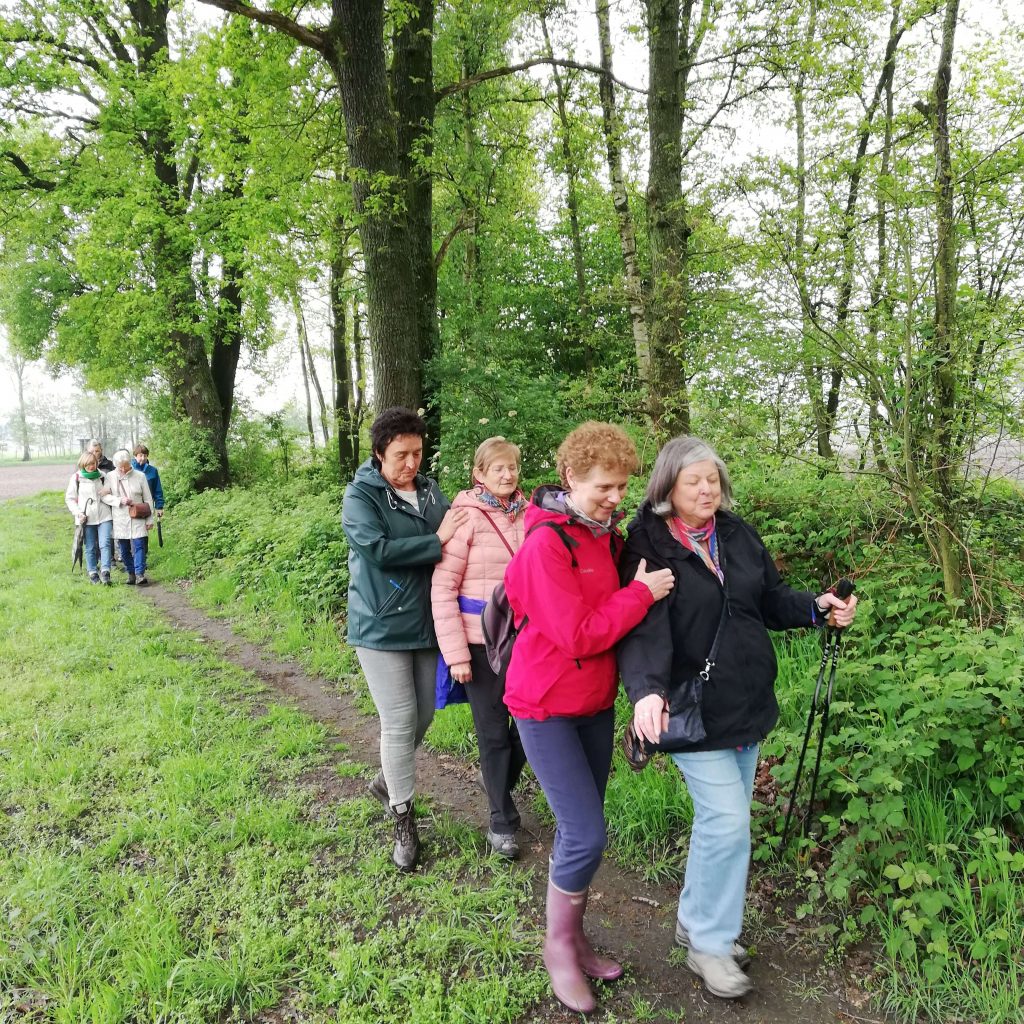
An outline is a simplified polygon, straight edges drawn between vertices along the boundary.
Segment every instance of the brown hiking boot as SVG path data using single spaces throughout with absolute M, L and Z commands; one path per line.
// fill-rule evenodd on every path
M 393 811 L 395 815 L 394 846 L 392 857 L 393 861 L 400 871 L 411 872 L 416 865 L 420 850 L 420 846 L 413 804 L 409 802 L 393 807 Z

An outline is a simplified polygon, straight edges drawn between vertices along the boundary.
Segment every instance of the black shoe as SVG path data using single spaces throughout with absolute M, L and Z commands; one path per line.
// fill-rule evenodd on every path
M 95 572 L 90 572 L 89 577 L 90 583 L 95 584 L 100 584 L 100 578 L 99 574 Z
M 136 584 L 141 586 L 144 585 L 148 585 L 149 582 L 144 573 L 136 577 Z
M 107 570 L 103 570 L 100 575 L 100 580 L 103 585 L 110 586 L 111 582 L 110 572 Z
M 411 872 L 416 865 L 420 850 L 420 845 L 416 823 L 414 808 L 411 801 L 393 808 L 396 817 L 394 835 L 395 839 L 392 860 L 401 872 Z
M 134 574 L 129 574 L 126 581 L 127 585 L 136 585 L 137 580 Z

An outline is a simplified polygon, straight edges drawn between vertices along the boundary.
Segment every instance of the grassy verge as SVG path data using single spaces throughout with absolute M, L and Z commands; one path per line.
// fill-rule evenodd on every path
M 365 768 L 343 760 L 332 768 L 324 752 L 322 727 L 294 711 L 272 704 L 248 676 L 210 654 L 198 640 L 171 630 L 127 588 L 99 588 L 67 575 L 63 516 L 36 501 L 0 505 L 0 861 L 0 1020 L 74 1022 L 242 1020 L 280 1003 L 309 1021 L 508 1021 L 519 1017 L 546 989 L 535 963 L 528 876 L 481 858 L 475 831 L 424 809 L 433 859 L 415 876 L 399 876 L 389 864 L 388 830 L 379 810 L 348 777 Z M 326 772 L 336 781 L 337 799 L 318 803 L 306 777 Z

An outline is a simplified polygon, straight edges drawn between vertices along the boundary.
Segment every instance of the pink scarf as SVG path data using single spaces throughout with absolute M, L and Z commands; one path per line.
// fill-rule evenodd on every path
M 698 556 L 709 570 L 716 575 L 720 583 L 724 581 L 724 574 L 720 566 L 715 518 L 713 517 L 702 527 L 690 527 L 677 516 L 672 516 L 668 521 L 670 531 L 677 541 Z

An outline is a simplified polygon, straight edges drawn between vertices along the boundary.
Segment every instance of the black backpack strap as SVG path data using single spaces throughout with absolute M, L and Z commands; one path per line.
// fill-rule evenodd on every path
M 555 531 L 570 554 L 572 568 L 578 568 L 578 563 L 575 554 L 574 549 L 579 546 L 579 542 L 568 535 L 561 524 L 549 520 L 545 520 L 531 527 L 526 536 L 545 526 Z

